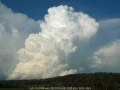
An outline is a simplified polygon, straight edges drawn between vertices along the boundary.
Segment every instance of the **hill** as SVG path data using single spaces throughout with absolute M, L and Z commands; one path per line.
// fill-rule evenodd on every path
M 0 83 L 0 90 L 47 90 L 45 89 L 50 90 L 74 90 L 72 89 L 77 90 L 91 90 L 89 89 L 94 90 L 119 90 L 120 88 L 120 73 L 111 73 L 101 72 L 98 72 L 94 73 L 86 73 L 76 74 L 72 74 L 64 76 L 55 77 L 51 78 L 43 79 L 35 80 L 37 79 L 27 80 L 1 80 Z

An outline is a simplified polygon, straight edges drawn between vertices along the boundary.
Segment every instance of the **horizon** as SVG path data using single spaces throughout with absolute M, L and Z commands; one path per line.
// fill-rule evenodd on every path
M 87 74 L 85 75 L 96 74 L 120 74 L 120 72 L 94 72 L 92 73 L 79 73 L 69 74 L 62 76 L 58 76 L 46 78 L 36 79 L 18 79 L 6 80 L 0 80 L 1 81 L 21 81 L 28 80 L 26 81 L 37 80 L 45 80 L 49 79 L 60 78 L 58 77 L 62 78 L 60 77 L 65 77 L 73 75 L 82 75 Z

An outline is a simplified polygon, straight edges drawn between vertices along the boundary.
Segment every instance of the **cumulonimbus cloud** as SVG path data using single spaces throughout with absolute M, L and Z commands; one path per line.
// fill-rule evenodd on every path
M 120 18 L 113 19 L 109 19 L 96 22 L 95 20 L 86 14 L 84 14 L 81 12 L 75 12 L 72 7 L 64 6 L 53 7 L 48 9 L 48 13 L 45 17 L 45 21 L 36 21 L 30 18 L 23 14 L 19 13 L 15 13 L 0 2 L 0 79 L 36 79 L 45 78 L 75 73 L 87 72 L 97 72 L 101 71 L 106 72 L 119 72 L 120 54 L 119 50 L 120 42 Z M 99 28 L 97 27 L 99 22 Z
M 84 14 L 81 12 L 75 12 L 73 8 L 72 7 L 64 6 L 61 5 L 61 6 L 49 8 L 48 10 L 48 14 L 46 15 L 45 16 L 45 21 L 40 22 L 41 32 L 40 32 L 36 34 L 30 34 L 25 43 L 25 48 L 21 48 L 18 52 L 18 55 L 19 63 L 17 64 L 15 69 L 8 78 L 9 79 L 21 79 L 40 78 L 45 78 L 52 77 L 56 76 L 70 74 L 75 73 L 78 71 L 77 70 L 73 68 L 69 68 L 68 59 L 67 59 L 71 53 L 75 53 L 77 48 L 76 44 L 75 46 L 75 41 L 78 40 L 82 41 L 87 40 L 97 32 L 98 27 L 98 23 L 92 18 L 86 14 Z

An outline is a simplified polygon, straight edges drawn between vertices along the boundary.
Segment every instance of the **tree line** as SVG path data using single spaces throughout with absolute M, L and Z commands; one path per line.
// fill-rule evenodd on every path
M 31 86 L 29 85 L 33 86 L 34 85 L 38 86 L 51 87 L 91 87 L 92 90 L 119 90 L 120 88 L 120 73 L 111 73 L 101 72 L 97 72 L 95 73 L 84 73 L 72 74 L 64 76 L 55 77 L 51 78 L 43 79 L 35 80 L 37 79 L 29 80 L 0 80 L 0 85 L 1 89 L 3 87 L 18 87 L 18 88 L 23 85 L 26 86 Z

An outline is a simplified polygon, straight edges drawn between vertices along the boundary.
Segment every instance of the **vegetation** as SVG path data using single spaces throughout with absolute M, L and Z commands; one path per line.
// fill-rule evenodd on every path
M 94 90 L 119 90 L 120 88 L 120 73 L 111 73 L 99 72 L 95 72 L 97 73 L 92 73 L 86 74 L 88 73 L 76 74 L 71 74 L 69 75 L 56 77 L 52 78 L 36 80 L 37 79 L 31 80 L 1 80 L 0 83 L 0 90 L 28 90 L 32 87 L 37 87 L 35 88 L 37 89 L 33 88 L 33 90 L 40 90 L 43 88 L 41 87 L 59 87 L 59 89 L 56 90 L 59 90 L 60 88 L 61 87 L 65 87 L 65 89 L 73 89 L 74 86 L 74 90 L 76 87 L 76 90 L 91 90 L 89 89 Z

